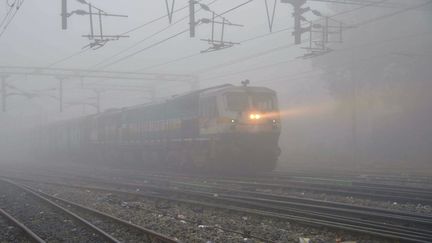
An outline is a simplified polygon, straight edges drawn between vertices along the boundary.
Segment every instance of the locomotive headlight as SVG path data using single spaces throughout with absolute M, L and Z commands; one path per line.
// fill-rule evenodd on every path
M 273 129 L 278 129 L 280 127 L 279 124 L 278 120 L 274 119 L 272 120 L 271 121 Z
M 261 116 L 262 115 L 253 113 L 249 115 L 249 118 L 252 120 L 257 120 L 261 119 Z
M 231 119 L 231 130 L 235 130 L 237 125 L 237 120 L 233 119 Z

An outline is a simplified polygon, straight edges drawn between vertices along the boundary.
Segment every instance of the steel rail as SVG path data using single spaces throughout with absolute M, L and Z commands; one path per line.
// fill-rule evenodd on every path
M 377 190 L 376 189 L 374 194 L 367 191 L 374 191 L 374 188 L 363 187 L 361 188 L 353 186 L 348 187 L 346 186 L 341 186 L 330 184 L 325 185 L 316 183 L 307 185 L 301 185 L 309 183 L 305 182 L 297 181 L 292 181 L 291 184 L 270 183 L 266 182 L 264 183 L 251 180 L 251 181 L 232 180 L 212 178 L 213 179 L 205 178 L 201 178 L 205 183 L 210 184 L 210 182 L 214 183 L 225 184 L 225 185 L 230 184 L 238 185 L 254 189 L 260 186 L 264 188 L 276 188 L 293 190 L 300 190 L 321 192 L 354 196 L 372 198 L 388 201 L 390 200 L 400 202 L 406 202 L 426 204 L 432 205 L 432 193 L 428 192 L 420 191 L 415 192 L 413 191 L 408 192 L 393 190 L 389 188 L 384 188 Z M 173 176 L 147 175 L 148 174 L 137 177 L 136 179 L 145 180 L 158 180 L 153 177 L 166 178 L 163 180 L 172 180 Z M 128 176 L 127 179 L 135 178 L 132 176 Z M 285 183 L 290 183 L 289 181 L 282 181 Z M 192 177 L 186 177 L 190 179 Z M 199 179 L 197 178 L 192 178 L 193 179 Z M 395 194 L 399 193 L 399 195 Z
M 71 185 L 59 183 L 48 183 L 67 187 L 90 190 L 105 192 L 116 193 L 133 196 L 138 196 L 146 198 L 152 198 L 192 204 L 219 208 L 224 209 L 231 209 L 240 212 L 246 212 L 260 215 L 293 220 L 304 223 L 308 223 L 317 226 L 325 226 L 338 229 L 343 229 L 351 231 L 364 233 L 383 237 L 387 238 L 403 240 L 411 242 L 428 242 L 432 234 L 425 234 L 408 228 L 401 233 L 399 228 L 396 229 L 389 224 L 386 229 L 383 225 L 372 224 L 368 226 L 363 224 L 358 224 L 358 218 L 352 218 L 348 224 L 346 220 L 343 222 L 343 217 L 331 216 L 316 218 L 321 214 L 315 213 L 301 214 L 302 212 L 297 209 L 297 215 L 286 212 L 282 213 L 275 211 L 268 211 L 268 206 L 254 203 L 250 203 L 249 207 L 245 207 L 245 201 L 237 201 L 234 199 L 225 198 L 210 196 L 212 195 L 201 196 L 207 200 L 217 201 L 219 203 L 212 203 L 195 200 L 185 199 L 177 197 L 173 194 L 169 196 L 160 193 L 146 194 L 136 192 L 120 190 L 109 188 L 93 187 L 89 186 Z M 279 210 L 279 208 L 273 207 L 273 209 Z M 236 202 L 235 206 L 232 205 Z
M 266 188 L 273 188 L 301 190 L 322 192 L 355 196 L 379 199 L 388 201 L 389 200 L 401 202 L 407 202 L 427 204 L 432 204 L 432 195 L 430 192 L 416 191 L 391 190 L 390 188 L 384 188 L 380 189 L 368 187 L 344 186 L 329 184 L 310 183 L 298 181 L 284 181 L 284 183 L 292 183 L 290 184 L 284 184 L 252 181 L 243 181 L 220 179 L 202 179 L 208 182 L 215 182 L 221 184 L 232 184 L 255 188 L 259 186 Z M 374 193 L 369 192 L 374 190 Z M 142 176 L 141 179 L 145 179 Z
M 390 220 L 398 220 L 404 223 L 420 224 L 432 226 L 432 217 L 429 217 L 420 215 L 400 214 L 397 212 L 374 212 L 362 211 L 354 206 L 352 208 L 348 208 L 349 205 L 345 205 L 346 208 L 340 208 L 327 206 L 323 206 L 321 201 L 313 201 L 315 204 L 304 205 L 303 203 L 297 203 L 259 198 L 260 197 L 249 197 L 236 195 L 218 194 L 216 200 L 221 198 L 228 199 L 241 200 L 244 205 L 252 202 L 256 202 L 256 205 L 265 206 L 271 209 L 278 209 L 295 211 L 299 212 L 303 209 L 303 213 L 312 213 L 305 210 L 316 210 L 312 212 L 315 216 L 325 216 L 336 217 L 335 214 L 342 219 L 350 220 L 351 218 L 340 216 L 338 216 L 344 214 L 351 216 L 355 215 L 358 216 L 380 218 Z M 214 193 L 209 192 L 193 191 L 181 189 L 173 189 L 149 186 L 132 185 L 125 185 L 130 186 L 134 190 L 138 188 L 156 189 L 159 192 L 165 193 L 168 195 L 176 194 L 203 197 L 207 197 L 207 199 L 215 200 Z M 372 221 L 363 221 L 357 217 L 356 220 L 366 223 L 375 223 L 375 228 L 380 224 Z M 121 184 L 113 183 L 107 183 L 115 186 Z M 315 213 L 315 211 L 321 212 L 323 211 L 327 211 L 327 213 Z M 425 233 L 419 229 L 415 229 L 421 233 Z M 385 223 L 380 226 L 388 227 Z M 237 195 L 240 191 L 236 191 Z M 264 202 L 266 204 L 258 204 Z M 395 225 L 391 227 L 399 227 Z M 400 228 L 400 230 L 404 230 L 404 228 Z M 427 232 L 431 234 L 432 238 L 432 232 Z
M 428 216 L 420 214 L 406 213 L 393 210 L 377 208 L 366 206 L 355 205 L 344 203 L 325 201 L 313 199 L 290 196 L 280 195 L 268 193 L 251 191 L 240 190 L 234 189 L 228 189 L 221 187 L 213 186 L 207 186 L 188 183 L 172 183 L 178 185 L 190 186 L 197 187 L 215 189 L 221 190 L 219 192 L 238 195 L 241 194 L 248 196 L 253 196 L 257 198 L 268 200 L 275 200 L 281 201 L 284 203 L 288 202 L 302 206 L 306 207 L 309 205 L 314 205 L 328 207 L 336 207 L 340 209 L 361 210 L 385 214 L 396 215 L 402 217 L 412 217 L 419 218 L 432 221 L 432 216 Z M 216 194 L 218 191 L 214 191 Z
M 98 234 L 104 238 L 109 242 L 118 243 L 120 243 L 120 241 L 113 237 L 111 235 L 97 227 L 81 217 L 65 208 L 51 201 L 24 187 L 10 180 L 2 179 L 0 179 L 0 180 L 20 189 L 28 193 L 41 201 L 42 201 L 61 212 L 75 219 L 82 224 L 88 227 Z
M 22 223 L 20 222 L 16 219 L 1 208 L 0 209 L 0 214 L 3 216 L 17 227 L 22 231 L 33 241 L 39 243 L 45 243 L 45 241 L 32 231 L 26 226 Z
M 212 185 L 200 185 L 188 183 L 181 183 L 168 181 L 164 181 L 163 187 L 147 184 L 140 184 L 108 181 L 100 179 L 86 178 L 85 181 L 101 184 L 113 187 L 126 187 L 136 191 L 137 188 L 144 189 L 154 190 L 159 193 L 175 193 L 186 194 L 194 196 L 219 194 L 219 196 L 232 197 L 241 197 L 248 200 L 258 200 L 272 202 L 281 205 L 319 211 L 329 211 L 349 214 L 350 215 L 366 216 L 390 220 L 399 220 L 405 223 L 409 221 L 413 223 L 432 225 L 432 216 L 412 213 L 401 212 L 393 210 L 369 207 L 336 202 L 332 202 L 313 199 L 271 194 L 266 193 L 249 191 L 223 188 Z M 192 186 L 197 188 L 214 189 L 218 189 L 218 191 L 206 191 L 188 190 L 184 189 L 178 190 L 166 187 L 170 185 L 173 186 Z M 43 183 L 48 183 L 66 186 L 66 184 L 58 183 L 45 182 Z M 33 180 L 25 179 L 20 179 L 33 182 Z M 84 179 L 80 179 L 81 183 Z
M 349 179 L 363 180 L 374 181 L 391 182 L 406 183 L 423 183 L 432 184 L 432 178 L 427 176 L 421 175 L 401 175 L 373 173 L 369 172 L 361 173 L 345 171 L 346 172 L 324 172 L 322 171 L 318 173 L 309 171 L 308 172 L 300 171 L 295 171 L 292 170 L 288 171 L 276 171 L 262 174 L 261 177 L 265 177 L 294 178 L 294 177 L 301 178 L 315 178 L 336 179 L 340 179 L 344 180 Z
M 309 212 L 296 209 L 287 210 L 281 214 L 281 208 L 264 204 L 259 204 L 242 200 L 238 200 L 220 197 L 221 196 L 215 197 L 211 194 L 209 195 L 197 195 L 203 198 L 213 201 L 217 201 L 218 202 L 212 205 L 220 205 L 220 208 L 224 208 L 228 205 L 232 206 L 234 202 L 238 209 L 257 210 L 266 213 L 272 213 L 275 215 L 293 217 L 298 217 L 304 219 L 312 219 L 312 221 L 317 220 L 316 222 L 326 223 L 325 226 L 330 226 L 333 224 L 337 224 L 339 229 L 342 225 L 346 229 L 350 228 L 351 230 L 361 232 L 360 230 L 367 230 L 369 233 L 381 236 L 386 235 L 392 235 L 394 238 L 408 240 L 410 239 L 414 242 L 425 242 L 432 237 L 432 233 L 426 235 L 420 232 L 409 230 L 405 230 L 404 233 L 400 233 L 400 227 L 394 230 L 391 225 L 388 226 L 370 223 L 370 226 L 362 225 L 360 226 L 358 218 L 354 218 L 349 221 L 342 217 Z M 202 201 L 194 200 L 187 200 L 177 197 L 173 194 L 169 192 L 169 196 L 161 194 L 150 195 L 150 197 L 181 202 L 187 202 L 201 205 Z M 147 197 L 148 194 L 129 192 L 127 194 L 136 196 Z M 98 188 L 106 191 L 107 192 L 115 192 L 124 193 L 125 191 L 102 188 Z M 248 203 L 250 207 L 244 207 Z M 321 217 L 317 219 L 317 216 L 323 216 Z M 269 211 L 270 209 L 274 211 Z
M 277 213 L 287 213 L 298 214 L 301 216 L 307 216 L 330 220 L 337 220 L 341 223 L 360 225 L 373 228 L 376 230 L 390 231 L 395 230 L 399 233 L 418 235 L 419 236 L 428 238 L 432 238 L 432 231 L 423 230 L 418 228 L 409 229 L 403 226 L 395 225 L 391 225 L 390 227 L 388 223 L 375 222 L 371 219 L 367 220 L 351 216 L 342 216 L 330 211 L 326 213 L 318 213 L 314 211 L 308 211 L 304 209 L 286 207 L 276 204 L 279 203 L 271 200 L 262 200 L 254 198 L 236 197 L 228 197 L 222 196 L 219 198 L 228 199 L 232 202 L 237 202 L 243 205 L 249 205 L 263 209 L 267 211 L 273 211 Z M 418 222 L 423 224 L 424 222 Z
M 381 184 L 377 184 L 358 181 L 348 180 L 335 180 L 319 178 L 305 178 L 308 180 L 320 181 L 320 183 L 309 182 L 304 180 L 305 179 L 295 177 L 287 179 L 286 178 L 278 180 L 279 179 L 268 179 L 264 180 L 258 176 L 253 178 L 246 178 L 238 179 L 232 178 L 228 179 L 212 178 L 202 178 L 203 180 L 224 181 L 230 182 L 232 181 L 236 181 L 248 183 L 252 183 L 255 185 L 259 185 L 262 183 L 270 182 L 279 183 L 305 184 L 314 186 L 329 187 L 336 187 L 352 189 L 359 189 L 367 191 L 374 190 L 378 193 L 387 192 L 405 194 L 409 194 L 411 196 L 416 196 L 416 194 L 426 194 L 428 198 L 432 199 L 432 193 L 430 189 L 412 187 L 400 186 Z
M 312 177 L 288 176 L 284 177 L 278 176 L 269 176 L 271 177 L 245 178 L 252 181 L 263 182 L 261 181 L 285 183 L 287 182 L 300 183 L 322 186 L 328 186 L 351 187 L 355 187 L 355 189 L 376 190 L 381 190 L 380 192 L 391 190 L 393 192 L 400 193 L 415 194 L 413 193 L 422 194 L 426 194 L 432 198 L 432 193 L 429 189 L 409 186 L 399 185 L 392 185 L 380 183 L 375 183 L 363 181 L 357 179 L 349 178 L 341 179 L 343 178 L 334 178 Z
M 38 191 L 34 188 L 28 186 L 24 186 L 36 192 L 53 200 L 57 200 L 76 207 L 84 211 L 87 211 L 112 220 L 125 225 L 132 228 L 139 230 L 146 234 L 153 234 L 153 237 L 158 240 L 160 240 L 156 242 L 167 243 L 179 243 L 180 241 L 175 240 L 169 237 L 156 232 L 131 223 L 113 216 L 85 206 L 80 204 L 69 201 L 58 197 L 52 196 L 43 192 Z M 220 229 L 220 230 L 237 234 L 244 235 L 244 233 L 220 227 L 214 226 L 208 226 L 214 228 Z M 249 238 L 252 238 L 271 243 L 275 241 L 273 241 L 260 237 L 253 235 L 249 235 Z
M 164 235 L 152 230 L 143 227 L 129 222 L 111 215 L 105 213 L 85 206 L 77 203 L 71 202 L 71 201 L 54 196 L 48 194 L 41 191 L 39 191 L 32 187 L 23 185 L 25 187 L 30 190 L 41 195 L 42 196 L 47 198 L 50 200 L 59 201 L 72 206 L 79 210 L 91 213 L 98 216 L 115 222 L 116 223 L 120 224 L 132 229 L 139 231 L 144 234 L 148 235 L 152 242 L 169 243 L 179 243 L 179 241 L 173 239 L 168 236 Z

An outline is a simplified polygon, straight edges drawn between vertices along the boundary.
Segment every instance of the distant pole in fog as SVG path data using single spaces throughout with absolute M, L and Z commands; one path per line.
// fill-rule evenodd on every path
M 96 93 L 96 104 L 97 114 L 99 114 L 101 109 L 100 105 L 101 99 L 101 93 L 102 91 L 97 90 L 95 91 Z
M 7 102 L 6 104 L 7 100 L 7 87 L 6 82 L 7 76 L 1 76 L 1 88 L 2 104 L 2 112 L 6 112 Z
M 62 29 L 65 30 L 67 29 L 67 20 L 68 16 L 67 9 L 67 0 L 61 0 L 61 17 Z
M 358 152 L 357 130 L 357 84 L 355 79 L 356 78 L 351 75 L 352 89 L 352 105 L 351 103 L 352 109 L 351 113 L 352 112 L 351 116 L 352 122 L 351 130 L 352 134 L 352 155 L 353 163 L 355 167 L 355 169 L 359 169 Z
M 189 15 L 190 37 L 193 38 L 195 37 L 195 29 L 196 25 L 195 20 L 195 4 L 198 3 L 194 0 L 190 0 L 189 3 Z
M 292 34 L 294 36 L 295 40 L 294 44 L 298 45 L 302 43 L 302 34 L 308 31 L 308 29 L 302 27 L 302 22 L 307 21 L 303 15 L 307 12 L 311 10 L 309 7 L 303 8 L 301 7 L 308 1 L 304 0 L 281 0 L 281 3 L 288 3 L 292 5 L 294 10 L 293 9 L 294 25 L 294 30 Z
M 62 112 L 63 112 L 63 78 L 59 78 L 59 111 Z

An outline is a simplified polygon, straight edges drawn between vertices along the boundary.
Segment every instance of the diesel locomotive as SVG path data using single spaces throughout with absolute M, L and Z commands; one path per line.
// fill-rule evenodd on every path
M 129 161 L 143 165 L 183 169 L 259 171 L 270 171 L 274 169 L 281 152 L 278 143 L 281 130 L 281 125 L 276 92 L 268 88 L 262 87 L 254 87 L 246 85 L 236 86 L 228 84 L 204 89 L 173 97 L 164 101 L 124 108 L 108 110 L 102 113 L 71 120 L 59 122 L 50 125 L 41 130 L 39 140 L 47 143 L 41 143 L 49 154 L 79 158 L 84 161 L 91 161 L 95 160 L 115 163 L 120 165 Z

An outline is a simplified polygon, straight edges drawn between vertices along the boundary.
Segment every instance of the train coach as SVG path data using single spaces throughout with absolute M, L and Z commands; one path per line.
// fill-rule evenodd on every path
M 275 168 L 280 152 L 278 142 L 281 130 L 281 125 L 276 92 L 268 88 L 262 87 L 254 87 L 246 85 L 236 86 L 227 84 L 195 91 L 160 102 L 141 105 L 119 109 L 114 109 L 98 114 L 52 124 L 41 130 L 41 141 L 46 141 L 46 151 L 52 154 L 77 158 L 87 161 L 96 160 L 114 163 L 120 166 L 131 161 L 143 165 L 186 169 L 260 171 L 270 171 Z

